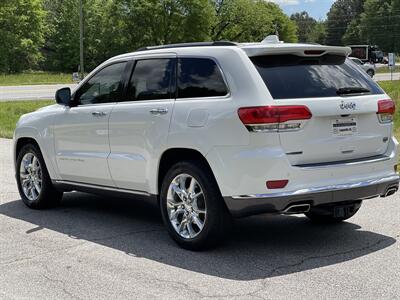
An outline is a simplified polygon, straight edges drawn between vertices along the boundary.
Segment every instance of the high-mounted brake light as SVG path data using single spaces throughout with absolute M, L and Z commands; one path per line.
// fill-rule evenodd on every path
M 395 104 L 393 100 L 389 99 L 384 99 L 386 100 L 379 100 L 378 103 L 378 111 L 377 113 L 380 123 L 389 123 L 393 121 L 393 117 L 395 112 Z
M 312 115 L 310 111 L 306 106 L 298 105 L 288 105 L 284 106 L 270 106 L 248 107 L 240 108 L 238 111 L 239 118 L 248 129 L 250 131 L 258 132 L 269 131 L 288 131 L 297 130 L 301 128 L 304 122 L 302 121 L 310 119 Z
M 306 55 L 320 55 L 324 53 L 326 51 L 324 50 L 305 50 L 304 53 Z

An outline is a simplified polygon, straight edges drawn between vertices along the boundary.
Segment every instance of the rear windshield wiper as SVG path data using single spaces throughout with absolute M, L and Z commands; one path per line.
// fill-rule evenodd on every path
M 336 93 L 339 95 L 355 94 L 362 93 L 368 93 L 372 92 L 368 89 L 363 87 L 359 87 L 355 86 L 357 87 L 345 87 L 337 89 Z

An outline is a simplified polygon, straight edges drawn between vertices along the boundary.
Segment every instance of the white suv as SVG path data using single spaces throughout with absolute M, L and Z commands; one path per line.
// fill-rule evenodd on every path
M 354 64 L 346 58 L 351 52 L 351 48 L 301 44 L 286 44 L 269 37 L 263 43 L 239 44 L 224 42 L 183 44 L 152 47 L 112 58 L 99 66 L 83 80 L 73 93 L 67 88 L 59 90 L 56 95 L 57 103 L 21 117 L 14 135 L 14 153 L 18 187 L 23 201 L 31 208 L 42 208 L 57 204 L 65 192 L 74 190 L 154 200 L 159 206 L 168 232 L 180 246 L 190 249 L 201 249 L 214 244 L 226 234 L 231 218 L 264 213 L 281 214 L 304 214 L 316 222 L 335 222 L 347 219 L 356 213 L 364 199 L 390 195 L 398 190 L 399 178 L 396 171 L 398 143 L 392 135 L 394 103 L 385 92 Z

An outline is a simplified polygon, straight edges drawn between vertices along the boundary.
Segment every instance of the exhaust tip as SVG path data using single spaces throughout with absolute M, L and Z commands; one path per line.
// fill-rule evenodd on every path
M 388 188 L 383 197 L 387 197 L 392 195 L 396 193 L 398 189 L 398 187 L 390 187 L 392 188 Z
M 309 204 L 295 204 L 297 205 L 292 205 L 287 208 L 283 211 L 283 214 L 296 214 L 305 213 L 309 211 L 311 207 L 311 205 Z

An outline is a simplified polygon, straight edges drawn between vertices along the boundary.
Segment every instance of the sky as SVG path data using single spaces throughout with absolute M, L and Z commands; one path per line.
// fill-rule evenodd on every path
M 280 5 L 280 6 L 289 17 L 293 13 L 300 12 L 305 10 L 313 17 L 318 20 L 321 19 L 326 19 L 326 15 L 330 8 L 332 4 L 335 0 L 268 0 L 276 3 Z

